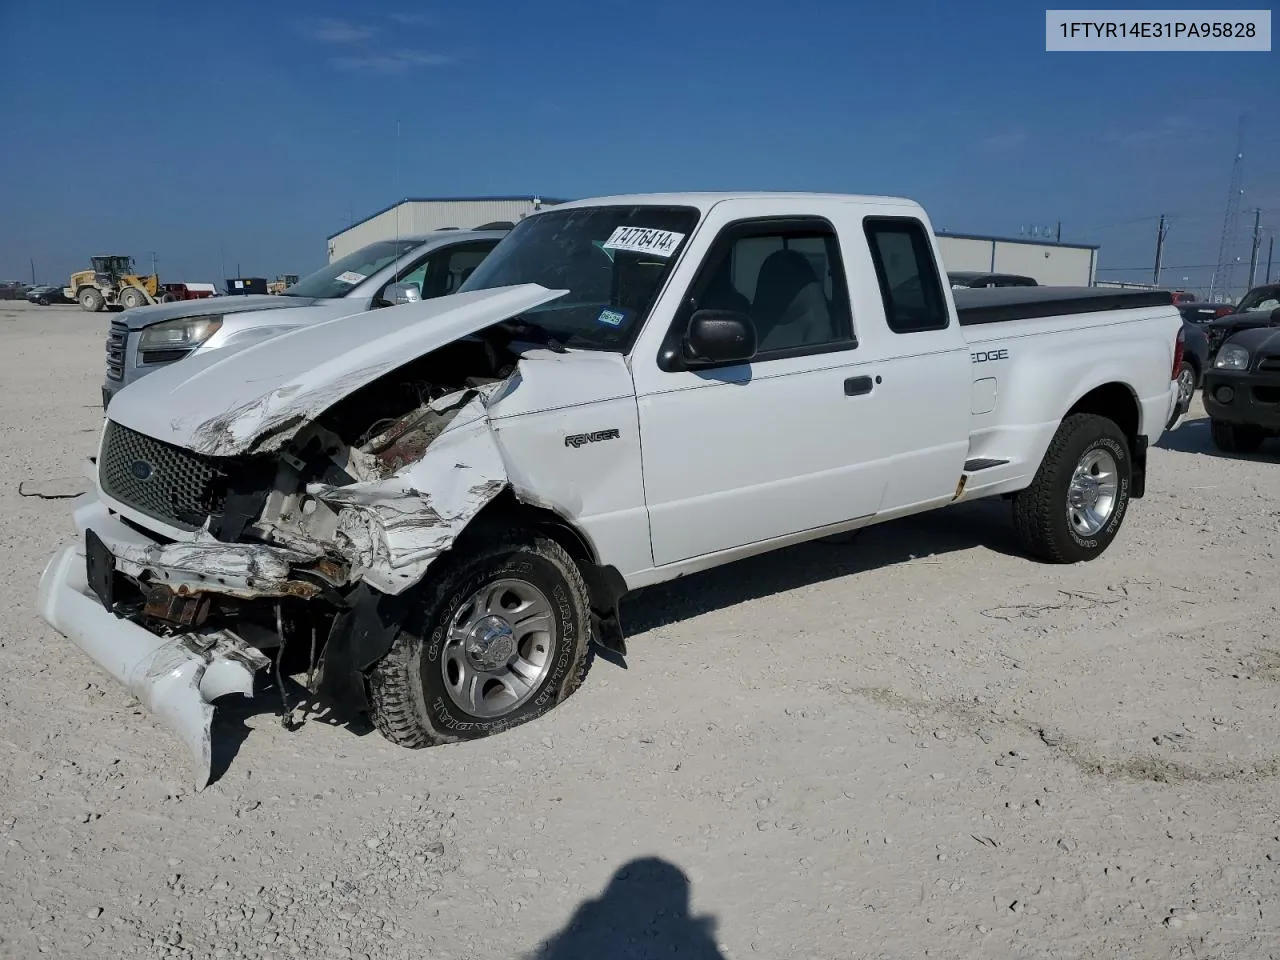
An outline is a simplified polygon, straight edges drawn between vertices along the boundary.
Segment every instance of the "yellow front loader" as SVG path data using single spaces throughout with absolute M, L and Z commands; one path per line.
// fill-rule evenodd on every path
M 70 285 L 63 291 L 68 297 L 77 300 L 83 309 L 90 312 L 98 312 L 108 306 L 119 306 L 127 309 L 159 302 L 161 294 L 158 275 L 137 275 L 133 257 L 121 256 L 91 256 L 92 269 L 71 274 Z

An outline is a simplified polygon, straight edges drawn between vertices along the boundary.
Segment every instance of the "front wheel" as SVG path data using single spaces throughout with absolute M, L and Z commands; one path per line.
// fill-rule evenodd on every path
M 128 287 L 120 294 L 120 303 L 126 309 L 132 309 L 146 305 L 148 301 L 146 294 L 137 288 L 133 287 Z
M 1245 424 L 1238 424 L 1216 419 L 1211 419 L 1211 437 L 1214 444 L 1219 450 L 1228 453 L 1250 454 L 1257 451 L 1265 439 L 1266 433 L 1259 427 Z
M 1067 417 L 1060 425 L 1031 484 L 1014 497 L 1014 525 L 1027 551 L 1037 558 L 1051 563 L 1072 563 L 1091 560 L 1102 554 L 1117 535 L 1129 503 L 1132 466 L 1128 441 L 1118 426 L 1106 417 L 1090 414 L 1078 414 Z
M 557 542 L 541 536 L 508 534 L 470 550 L 457 547 L 434 568 L 420 587 L 414 613 L 396 638 L 389 653 L 369 674 L 369 696 L 374 723 L 386 739 L 403 746 L 417 748 L 489 736 L 542 715 L 573 693 L 584 679 L 589 660 L 590 614 L 588 591 L 576 563 Z
M 105 299 L 99 290 L 93 287 L 83 287 L 77 294 L 77 299 L 83 310 L 90 312 L 98 312 L 102 310 L 105 305 Z

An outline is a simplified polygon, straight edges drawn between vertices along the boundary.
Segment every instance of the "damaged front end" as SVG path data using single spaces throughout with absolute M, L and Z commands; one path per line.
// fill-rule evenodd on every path
M 390 371 L 369 364 L 363 379 L 348 377 L 342 392 L 318 390 L 309 410 L 296 383 L 283 383 L 247 414 L 261 421 L 233 445 L 226 438 L 245 425 L 226 415 L 201 423 L 201 443 L 172 444 L 116 421 L 117 408 L 128 413 L 130 392 L 123 390 L 105 427 L 92 490 L 76 504 L 76 539 L 58 550 L 40 579 L 39 608 L 42 616 L 131 692 L 183 742 L 195 765 L 195 787 L 203 788 L 211 777 L 213 700 L 231 693 L 252 696 L 254 673 L 275 664 L 277 672 L 306 673 L 313 688 L 348 706 L 363 707 L 362 677 L 372 648 L 384 648 L 397 628 L 384 609 L 424 576 L 429 566 L 508 484 L 486 409 L 516 371 L 516 355 L 484 339 L 452 341 Z M 289 397 L 296 402 L 290 416 L 265 417 L 263 410 Z

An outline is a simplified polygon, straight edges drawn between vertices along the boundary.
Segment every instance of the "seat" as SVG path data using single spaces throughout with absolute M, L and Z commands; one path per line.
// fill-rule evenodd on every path
M 783 249 L 770 254 L 764 261 L 758 274 L 752 313 L 757 330 L 759 348 L 761 352 L 814 344 L 828 343 L 835 339 L 830 307 L 821 284 L 809 260 L 796 250 Z

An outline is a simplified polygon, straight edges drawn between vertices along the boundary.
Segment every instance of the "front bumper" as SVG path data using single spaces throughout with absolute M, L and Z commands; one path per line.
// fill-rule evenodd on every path
M 39 584 L 38 613 L 141 701 L 183 744 L 195 764 L 195 789 L 204 788 L 212 772 L 211 728 L 215 699 L 233 693 L 252 696 L 254 674 L 272 662 L 248 641 L 227 630 L 201 629 L 161 636 L 108 610 L 88 583 L 85 533 L 91 529 L 111 553 L 116 572 L 134 579 L 145 570 L 147 578 L 174 584 L 180 593 L 203 575 L 198 566 L 209 558 L 207 552 L 191 553 L 196 544 L 159 544 L 115 518 L 91 492 L 81 499 L 74 513 L 78 538 L 60 547 L 47 566 Z M 228 595 L 234 595 L 244 589 L 238 579 L 264 575 L 269 584 L 272 564 L 285 569 L 302 555 L 290 551 L 256 545 L 226 544 L 218 555 L 224 567 Z M 235 553 L 241 554 L 239 571 L 227 560 Z
M 1280 431 L 1280 373 L 1264 373 L 1211 369 L 1205 373 L 1203 380 L 1203 402 L 1207 413 L 1213 419 L 1232 423 L 1257 426 L 1270 430 Z

